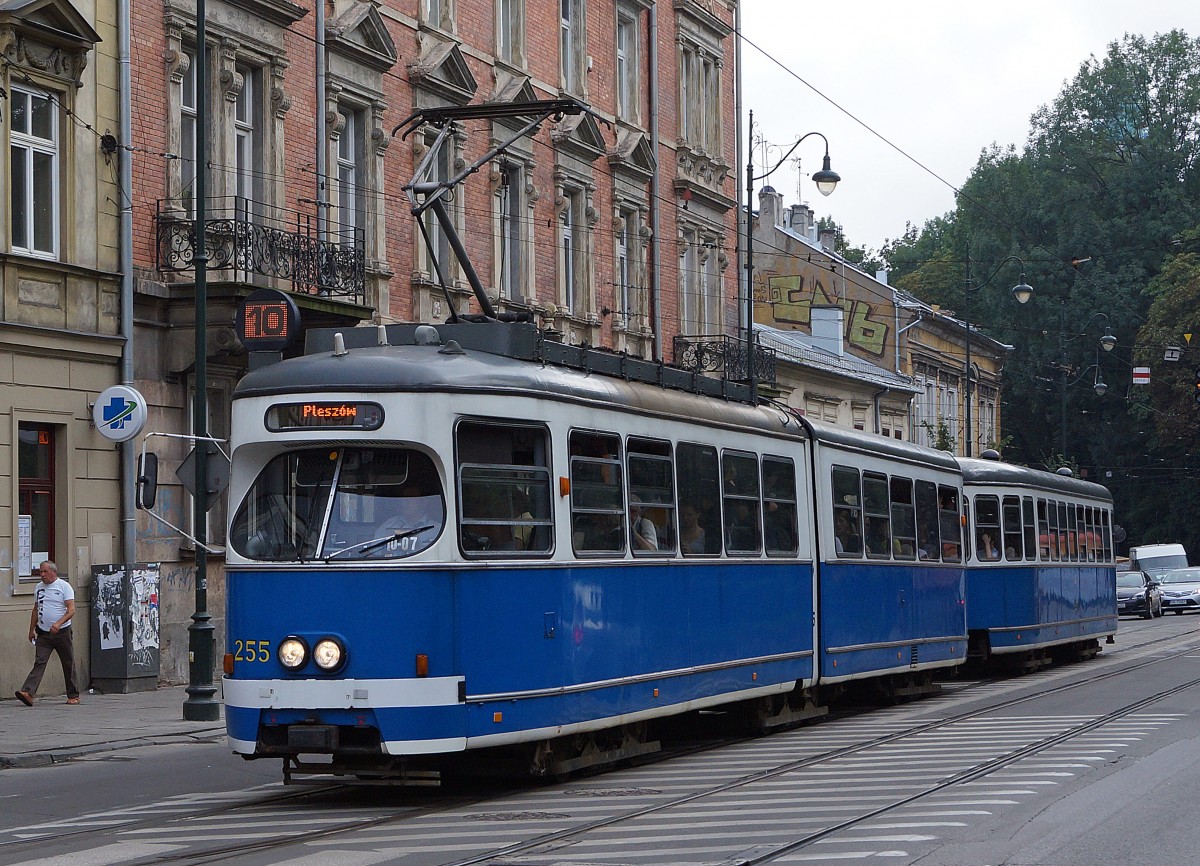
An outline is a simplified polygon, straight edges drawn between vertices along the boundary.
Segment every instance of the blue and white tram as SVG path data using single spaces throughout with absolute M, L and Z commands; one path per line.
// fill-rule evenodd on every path
M 962 555 L 961 480 L 954 458 L 947 453 L 857 431 L 810 424 L 815 442 L 817 522 L 823 547 L 819 570 L 820 682 L 824 686 L 866 678 L 888 696 L 900 697 L 928 690 L 933 670 L 963 664 L 967 655 L 964 563 Z
M 1046 664 L 1058 657 L 1076 659 L 1094 656 L 1099 650 L 1099 637 L 1113 638 L 1118 624 L 1112 537 L 1112 496 L 1104 486 L 1072 477 L 985 459 L 959 458 L 969 516 L 967 594 L 971 658 L 1029 668 Z
M 818 429 L 783 409 L 742 404 L 459 346 L 425 325 L 413 343 L 320 351 L 252 371 L 234 391 L 224 695 L 228 735 L 235 753 L 284 759 L 285 773 L 314 771 L 385 777 L 422 767 L 429 758 L 491 747 L 516 747 L 534 773 L 559 772 L 648 750 L 645 722 L 699 708 L 740 703 L 766 726 L 812 712 L 817 682 L 886 677 L 893 683 L 966 658 L 962 563 L 939 551 L 936 564 L 917 562 L 917 529 L 927 491 L 961 495 L 953 463 L 915 446 Z M 889 520 L 900 553 L 835 555 L 835 516 L 847 509 L 868 537 L 875 519 Z M 960 545 L 956 520 L 942 526 L 941 548 Z M 852 492 L 844 466 L 862 474 Z M 831 583 L 818 590 L 818 567 Z

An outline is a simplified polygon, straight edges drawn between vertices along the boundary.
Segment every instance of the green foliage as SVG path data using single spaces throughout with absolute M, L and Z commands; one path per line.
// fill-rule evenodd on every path
M 892 282 L 931 302 L 962 310 L 968 257 L 971 269 L 970 318 L 990 336 L 1014 346 L 1004 366 L 1003 420 L 1010 441 L 1005 459 L 1053 468 L 1066 463 L 1111 486 L 1131 542 L 1179 539 L 1200 556 L 1200 530 L 1192 528 L 1200 501 L 1191 454 L 1200 453 L 1200 409 L 1191 404 L 1193 374 L 1200 368 L 1200 42 L 1177 30 L 1151 37 L 1130 34 L 1110 44 L 1104 56 L 1087 58 L 1053 102 L 1035 111 L 1024 147 L 985 148 L 959 194 L 956 210 L 886 243 L 880 253 L 892 272 Z M 1019 255 L 1036 295 L 1028 305 L 1017 305 L 1008 291 L 1020 274 L 1003 260 Z M 1164 346 L 1181 345 L 1183 332 L 1194 332 L 1196 345 L 1177 366 L 1163 361 Z M 1130 369 L 1135 363 L 1152 367 L 1151 386 L 1131 386 Z M 1090 388 L 1097 363 L 1110 389 L 1100 398 Z M 1097 347 L 1107 326 L 1118 339 L 1117 349 L 1108 354 Z M 1170 481 L 1173 500 L 1162 499 L 1167 476 Z M 1190 520 L 1177 516 L 1190 503 Z
M 956 445 L 956 440 L 950 427 L 945 421 L 939 419 L 935 424 L 928 421 L 922 421 L 920 426 L 926 430 L 932 438 L 932 448 L 953 453 Z

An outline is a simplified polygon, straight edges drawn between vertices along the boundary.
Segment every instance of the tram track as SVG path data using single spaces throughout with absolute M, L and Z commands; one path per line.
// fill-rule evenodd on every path
M 638 808 L 627 809 L 550 832 L 531 832 L 528 838 L 445 862 L 444 866 L 469 866 L 504 862 L 525 857 L 659 814 L 850 758 L 1036 701 L 1173 661 L 1197 650 L 1191 635 L 1173 635 L 1145 641 L 1125 651 L 1142 656 L 1152 652 L 1154 657 L 1135 660 L 1113 654 L 1098 661 L 1113 665 L 1112 670 L 1092 670 L 1086 675 L 1000 700 L 986 700 L 979 706 L 837 748 L 828 749 Z M 493 803 L 547 791 L 545 787 L 499 785 L 481 793 L 467 789 L 440 792 L 435 798 L 412 791 L 411 802 L 389 801 L 375 808 L 389 811 L 299 832 L 285 821 L 278 823 L 278 833 L 261 839 L 220 844 L 219 833 L 214 833 L 215 846 L 193 847 L 130 861 L 142 864 L 213 863 L 304 845 L 353 839 L 356 834 L 401 829 L 408 823 L 469 813 Z M 1166 698 L 1200 684 L 1198 678 L 1126 705 L 1090 721 L 965 768 L 936 783 L 777 846 L 759 846 L 742 863 L 765 863 L 954 786 L 964 784 L 1125 717 Z M 160 827 L 176 827 L 185 832 L 189 824 L 240 821 L 252 813 L 312 802 L 315 816 L 321 806 L 364 789 L 335 782 L 275 793 L 169 815 L 147 811 L 105 827 L 85 826 L 73 830 L 55 829 L 53 836 L 59 841 L 103 836 L 112 841 Z M 661 757 L 640 759 L 636 765 L 645 771 L 693 755 L 768 739 L 758 736 L 693 742 L 664 752 Z M 1019 687 L 1030 678 L 990 679 L 947 690 L 941 698 L 950 702 L 979 700 L 978 690 L 1004 682 Z M 46 835 L 0 842 L 0 860 L 5 861 L 45 841 Z M 1079 673 L 1081 668 L 1071 665 L 1053 670 L 1064 677 Z M 869 713 L 846 713 L 837 719 L 869 718 Z M 930 705 L 920 700 L 904 706 L 918 710 Z M 1187 643 L 1172 652 L 1162 648 L 1183 640 Z
M 473 866 L 519 862 L 644 819 L 740 791 L 794 774 L 834 766 L 841 759 L 868 754 L 873 749 L 896 745 L 1008 710 L 1157 665 L 1194 652 L 1196 646 L 1191 643 L 1177 650 L 1072 681 L 1051 686 L 911 726 L 901 730 L 783 763 L 724 782 L 647 805 L 545 832 L 531 831 L 530 837 L 443 862 L 445 866 Z M 974 781 L 1046 750 L 1078 738 L 1200 684 L 1200 679 L 1194 679 L 1125 705 L 1086 722 L 962 768 L 943 779 L 868 810 L 772 846 L 756 846 L 750 856 L 739 858 L 738 863 L 765 863 L 953 787 Z M 457 797 L 407 810 L 403 816 L 385 815 L 297 833 L 283 830 L 279 836 L 253 841 L 175 852 L 136 861 L 140 864 L 216 863 L 301 845 L 353 843 L 356 834 L 375 831 L 402 831 L 406 824 L 440 815 L 451 819 L 458 812 L 465 828 L 473 810 L 535 789 L 508 788 L 477 797 Z M 742 738 L 687 750 L 692 754 L 745 742 Z M 515 815 L 542 815 L 562 819 L 568 816 L 528 809 Z M 652 763 L 665 764 L 682 756 L 678 751 Z M 1139 651 L 1154 651 L 1155 640 L 1138 646 Z M 337 794 L 337 786 L 321 789 L 322 794 Z M 970 686 L 949 695 L 956 698 L 971 690 Z

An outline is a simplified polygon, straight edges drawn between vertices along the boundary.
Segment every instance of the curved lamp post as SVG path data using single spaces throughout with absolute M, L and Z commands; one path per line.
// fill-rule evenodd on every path
M 972 286 L 970 271 L 971 260 L 968 247 L 968 254 L 966 258 L 966 275 L 964 287 L 964 308 L 963 315 L 965 331 L 964 402 L 965 412 L 964 454 L 967 458 L 972 456 L 974 434 L 972 412 L 972 403 L 973 399 L 971 374 L 972 360 L 971 344 L 970 299 L 972 292 L 985 288 L 1005 265 L 1012 261 L 1020 263 L 1021 268 L 1020 281 L 1012 290 L 1015 296 L 1019 292 L 1025 295 L 1026 300 L 1033 295 L 1033 289 L 1025 282 L 1025 264 L 1019 256 L 1011 255 L 1002 260 L 987 278 L 976 286 Z
M 754 175 L 753 156 L 754 145 L 753 134 L 753 111 L 749 111 L 749 143 L 746 182 L 747 208 L 746 213 L 746 260 L 745 297 L 743 307 L 744 329 L 747 357 L 747 371 L 752 403 L 757 403 L 756 339 L 753 330 L 753 185 L 755 181 L 764 180 L 776 171 L 806 139 L 812 136 L 819 136 L 826 145 L 822 168 L 811 176 L 822 196 L 830 196 L 842 178 L 831 168 L 828 141 L 822 133 L 813 131 L 799 137 L 781 158 L 770 169 L 759 175 Z

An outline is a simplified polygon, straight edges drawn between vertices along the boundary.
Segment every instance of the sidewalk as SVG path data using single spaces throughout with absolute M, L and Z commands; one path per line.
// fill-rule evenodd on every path
M 11 695 L 0 696 L 0 769 L 51 765 L 84 755 L 151 744 L 186 742 L 224 737 L 223 707 L 218 721 L 187 721 L 183 719 L 183 706 L 188 694 L 183 686 L 172 686 L 150 691 L 125 694 L 82 694 L 79 706 L 68 706 L 64 695 L 52 695 L 36 700 L 31 709 Z

